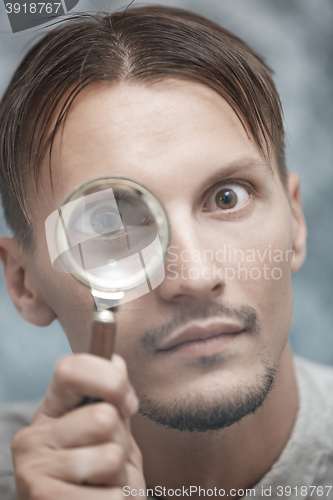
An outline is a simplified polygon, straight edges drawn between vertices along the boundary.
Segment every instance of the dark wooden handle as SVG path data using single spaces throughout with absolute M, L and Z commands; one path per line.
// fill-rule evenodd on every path
M 116 330 L 116 323 L 114 313 L 109 310 L 104 310 L 95 312 L 93 319 L 93 326 L 92 339 L 90 353 L 110 360 L 113 353 L 115 340 Z
M 114 313 L 110 310 L 105 310 L 101 311 L 96 311 L 93 317 L 92 337 L 90 353 L 107 359 L 111 359 L 113 353 L 116 333 L 116 322 Z M 85 397 L 78 406 L 79 407 L 89 404 L 103 401 L 100 399 L 96 399 L 88 397 Z

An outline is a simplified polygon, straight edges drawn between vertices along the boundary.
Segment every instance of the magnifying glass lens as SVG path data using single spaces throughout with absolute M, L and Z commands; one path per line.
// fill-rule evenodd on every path
M 50 215 L 46 222 L 46 228 L 49 251 L 54 269 L 70 273 L 82 283 L 91 288 L 95 297 L 107 298 L 107 294 L 121 291 L 126 293 L 126 301 L 131 300 L 156 287 L 164 279 L 164 264 L 169 238 L 169 231 L 167 219 L 164 209 L 157 198 L 143 186 L 129 179 L 110 177 L 97 179 L 78 187 L 65 201 L 59 210 Z M 137 289 L 135 294 L 129 292 Z

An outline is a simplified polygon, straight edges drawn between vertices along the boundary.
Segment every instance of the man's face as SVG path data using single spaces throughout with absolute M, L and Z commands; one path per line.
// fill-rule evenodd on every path
M 167 80 L 149 86 L 122 83 L 117 85 L 95 84 L 81 92 L 71 108 L 62 135 L 58 132 L 53 149 L 52 160 L 53 192 L 50 184 L 47 165 L 43 167 L 40 191 L 31 197 L 37 251 L 30 263 L 38 288 L 64 328 L 74 351 L 89 350 L 92 299 L 89 291 L 74 281 L 71 276 L 53 270 L 49 259 L 45 235 L 45 221 L 49 214 L 60 207 L 65 197 L 78 185 L 95 177 L 118 174 L 130 177 L 144 184 L 160 197 L 169 216 L 171 231 L 171 250 L 166 265 L 166 277 L 162 284 L 150 293 L 121 306 L 118 313 L 118 332 L 116 350 L 127 362 L 130 377 L 147 413 L 162 413 L 167 408 L 228 404 L 248 392 L 252 394 L 266 388 L 287 343 L 292 317 L 291 271 L 296 270 L 291 251 L 293 244 L 293 224 L 289 201 L 279 178 L 274 160 L 268 166 L 251 137 L 247 134 L 235 113 L 222 97 L 205 86 L 188 81 Z

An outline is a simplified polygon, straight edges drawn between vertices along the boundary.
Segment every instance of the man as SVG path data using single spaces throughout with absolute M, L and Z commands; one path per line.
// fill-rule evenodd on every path
M 9 294 L 19 313 L 28 321 L 43 327 L 57 318 L 66 332 L 75 355 L 60 359 L 47 393 L 33 417 L 32 424 L 16 433 L 12 448 L 17 499 L 109 499 L 150 495 L 166 498 L 173 496 L 285 497 L 333 496 L 333 435 L 331 430 L 333 370 L 298 359 L 295 364 L 288 341 L 292 315 L 291 274 L 301 268 L 305 255 L 306 227 L 302 209 L 298 175 L 286 171 L 283 152 L 283 130 L 280 103 L 270 72 L 263 60 L 238 38 L 199 16 L 173 8 L 137 8 L 115 15 L 82 16 L 53 30 L 30 51 L 17 71 L 3 99 L 0 114 L 2 199 L 6 216 L 15 238 L 1 238 L 1 255 Z M 45 220 L 77 185 L 101 175 L 123 174 L 145 184 L 162 200 L 169 216 L 172 238 L 164 282 L 151 292 L 119 308 L 116 353 L 110 362 L 87 354 L 90 341 L 91 295 L 68 275 L 52 269 L 45 238 Z M 3 490 L 11 491 L 9 462 L 3 466 Z M 99 403 L 78 407 L 85 396 L 104 400 Z M 13 433 L 8 414 L 3 417 L 5 433 Z

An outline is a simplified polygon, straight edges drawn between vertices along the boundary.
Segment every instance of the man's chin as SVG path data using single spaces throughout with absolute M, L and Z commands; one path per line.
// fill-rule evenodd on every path
M 243 384 L 231 391 L 229 395 L 222 389 L 217 393 L 216 388 L 213 394 L 208 390 L 199 392 L 189 391 L 187 395 L 163 402 L 153 400 L 146 396 L 141 397 L 139 413 L 156 424 L 183 432 L 199 432 L 216 431 L 234 425 L 248 415 L 253 414 L 260 408 L 273 387 L 276 368 L 271 366 L 266 366 L 263 374 L 255 376 L 256 382 L 248 385 Z M 213 359 L 208 362 L 214 363 Z

